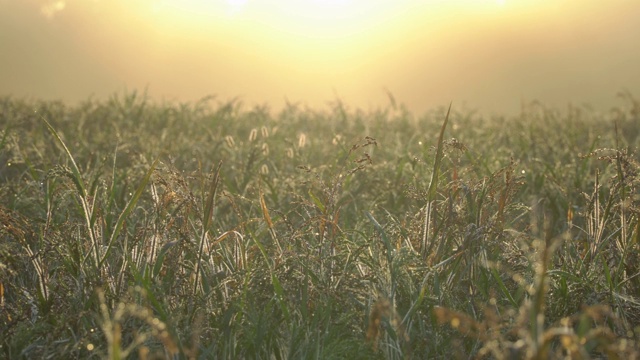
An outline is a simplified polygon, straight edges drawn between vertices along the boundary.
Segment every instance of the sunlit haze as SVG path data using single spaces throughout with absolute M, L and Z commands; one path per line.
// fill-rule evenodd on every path
M 387 91 L 417 114 L 449 102 L 488 113 L 516 113 L 523 102 L 538 100 L 551 106 L 590 105 L 602 111 L 620 103 L 615 94 L 625 89 L 640 97 L 640 0 L 621 0 L 430 0 L 73 0 L 62 1 L 0 0 L 0 95 L 77 102 L 91 97 L 99 99 L 132 90 L 146 91 L 151 98 L 161 101 L 195 101 L 211 94 L 223 101 L 237 97 L 249 106 L 266 104 L 275 110 L 290 102 L 319 108 L 339 98 L 351 108 L 372 109 L 389 105 Z

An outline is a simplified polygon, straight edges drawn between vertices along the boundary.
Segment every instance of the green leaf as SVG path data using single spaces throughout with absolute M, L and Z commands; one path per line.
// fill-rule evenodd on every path
M 71 170 L 72 170 L 73 177 L 72 179 L 74 183 L 82 198 L 86 200 L 86 192 L 83 180 L 78 167 L 70 151 L 58 133 L 48 121 L 44 117 L 40 116 L 40 117 L 44 122 L 49 130 L 54 136 L 60 145 L 61 145 L 71 162 L 72 166 Z
M 134 194 L 127 204 L 125 208 L 118 218 L 114 229 L 109 240 L 108 246 L 99 263 L 99 267 L 101 267 L 109 254 L 109 253 L 116 238 L 118 237 L 126 219 L 134 208 L 138 201 L 152 174 L 156 167 L 159 160 L 157 158 L 152 164 L 136 190 Z
M 160 272 L 163 263 L 166 256 L 166 254 L 171 247 L 177 243 L 175 242 L 169 242 L 162 247 L 156 259 L 154 266 L 152 270 L 152 275 L 154 278 L 157 277 Z
M 205 210 L 203 222 L 203 231 L 206 231 L 209 227 L 212 217 L 214 207 L 215 203 L 215 196 L 217 192 L 220 179 L 220 170 L 222 165 L 222 161 L 220 161 L 216 169 L 213 177 L 211 183 L 208 196 L 206 202 L 205 206 Z
M 491 273 L 493 277 L 496 281 L 500 290 L 502 293 L 508 300 L 511 304 L 513 306 L 516 308 L 518 307 L 518 302 L 514 299 L 502 280 L 499 273 L 498 273 L 497 269 L 493 268 L 491 268 Z
M 550 275 L 556 275 L 562 278 L 571 280 L 578 283 L 582 283 L 585 279 L 579 277 L 569 272 L 563 270 L 559 270 L 555 269 L 557 270 L 549 270 L 548 273 Z
M 450 103 L 445 119 L 441 128 L 438 140 L 435 160 L 434 163 L 432 175 L 429 186 L 428 191 L 428 201 L 432 201 L 435 200 L 437 190 L 437 186 L 440 170 L 442 159 L 444 154 L 443 151 L 443 142 L 444 134 L 449 118 L 451 107 Z
M 326 208 L 319 198 L 318 198 L 313 194 L 311 190 L 310 189 L 308 193 L 314 203 L 322 213 L 325 213 L 325 210 Z
M 197 291 L 200 277 L 201 266 L 204 250 L 204 246 L 210 223 L 212 220 L 213 211 L 215 204 L 215 197 L 219 186 L 220 176 L 220 171 L 222 164 L 221 160 L 214 172 L 211 182 L 209 192 L 205 203 L 204 216 L 202 221 L 203 225 L 200 241 L 197 261 L 195 271 L 195 275 L 193 293 L 195 297 Z
M 290 316 L 288 308 L 284 300 L 284 290 L 279 280 L 276 275 L 272 271 L 271 275 L 271 279 L 274 290 L 276 297 L 277 302 L 281 309 L 287 321 L 289 321 Z

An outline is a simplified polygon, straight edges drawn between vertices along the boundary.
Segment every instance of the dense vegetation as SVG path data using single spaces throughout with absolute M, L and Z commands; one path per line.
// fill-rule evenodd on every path
M 491 118 L 444 108 L 417 118 L 400 107 L 365 112 L 350 109 L 339 101 L 323 112 L 291 104 L 275 116 L 266 108 L 244 109 L 239 102 L 218 103 L 210 99 L 190 104 L 156 104 L 134 93 L 76 105 L 0 98 L 0 358 L 135 358 L 312 359 L 484 358 L 637 358 L 640 353 L 640 182 L 637 149 L 640 142 L 640 103 L 624 94 L 621 107 L 603 116 L 575 106 L 562 111 L 531 103 L 514 118 Z

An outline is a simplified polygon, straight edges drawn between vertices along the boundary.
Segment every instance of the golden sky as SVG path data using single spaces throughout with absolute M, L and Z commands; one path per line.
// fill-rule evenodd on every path
M 622 103 L 615 94 L 626 89 L 640 98 L 640 0 L 217 0 L 0 0 L 0 95 L 75 101 L 108 96 L 130 90 L 147 90 L 152 100 L 193 101 L 212 94 L 222 101 L 238 97 L 247 105 L 264 104 L 279 110 L 287 101 L 321 108 L 338 97 L 351 108 L 370 109 L 389 105 L 386 89 L 416 114 L 450 102 L 486 113 L 517 113 L 522 101 L 539 100 L 551 106 L 590 104 L 601 111 Z

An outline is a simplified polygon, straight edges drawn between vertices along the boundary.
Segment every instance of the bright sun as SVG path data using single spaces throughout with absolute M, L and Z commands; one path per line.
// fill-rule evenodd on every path
M 418 2 L 407 0 L 160 0 L 152 2 L 177 11 L 173 14 L 178 16 L 180 12 L 185 11 L 192 14 L 220 16 L 229 15 L 244 15 L 264 21 L 272 20 L 281 23 L 285 21 L 289 22 L 304 21 L 311 19 L 326 21 L 333 21 L 341 19 L 346 19 L 357 22 L 365 22 L 372 17 L 383 16 L 392 16 L 394 11 L 403 8 L 413 10 L 420 9 L 457 8 L 463 7 L 466 9 L 486 6 L 492 3 L 496 5 L 505 5 L 506 0 L 451 0 L 447 1 L 433 0 Z M 307 27 L 313 25 L 307 23 Z
M 229 7 L 229 11 L 232 13 L 235 13 L 242 10 L 247 3 L 247 0 L 225 0 Z
M 157 14 L 162 13 L 162 18 L 172 23 L 180 23 L 188 27 L 196 26 L 203 30 L 221 25 L 221 22 L 227 23 L 232 27 L 244 27 L 248 31 L 250 27 L 259 32 L 262 25 L 282 33 L 296 34 L 303 37 L 322 38 L 340 36 L 365 31 L 411 2 L 411 0 L 252 0 L 160 0 L 153 2 Z
M 137 0 L 153 4 L 156 11 L 150 18 L 158 32 L 174 37 L 223 42 L 234 48 L 245 47 L 249 51 L 270 54 L 282 53 L 293 54 L 300 63 L 322 63 L 328 67 L 351 61 L 389 39 L 390 49 L 404 39 L 426 33 L 426 28 L 432 24 L 446 22 L 449 14 L 468 13 L 486 13 L 490 8 L 498 9 L 506 0 L 427 0 L 423 1 L 407 0 Z M 331 58 L 331 62 L 323 60 Z

